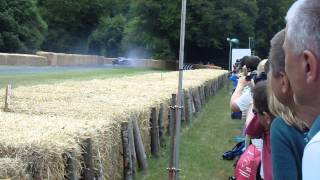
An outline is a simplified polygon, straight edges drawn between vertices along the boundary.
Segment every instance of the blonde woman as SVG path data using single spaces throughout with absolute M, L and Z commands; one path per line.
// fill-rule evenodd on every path
M 269 104 L 271 112 L 277 116 L 272 123 L 271 128 L 271 144 L 273 176 L 273 180 L 302 180 L 302 161 L 303 151 L 306 144 L 304 139 L 305 133 L 305 125 L 299 122 L 294 115 L 294 103 L 292 90 L 286 73 L 285 72 L 285 59 L 282 47 L 285 37 L 285 31 L 283 30 L 275 35 L 271 41 L 271 47 L 269 55 L 270 67 L 269 78 L 270 96 Z

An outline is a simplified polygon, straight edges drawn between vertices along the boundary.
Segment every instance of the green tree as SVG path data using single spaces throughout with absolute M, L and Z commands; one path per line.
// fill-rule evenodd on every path
M 89 53 L 91 54 L 95 54 L 104 55 L 110 57 L 116 57 L 120 56 L 121 50 L 121 42 L 124 29 L 126 25 L 126 18 L 122 15 L 117 15 L 117 16 L 110 18 L 112 17 L 106 17 L 102 18 L 99 24 L 97 29 L 90 35 L 89 40 Z
M 245 39 L 250 35 L 254 34 L 254 25 L 257 14 L 257 7 L 255 1 L 251 0 L 241 0 L 237 1 L 225 0 L 190 0 L 187 4 L 186 45 L 186 54 L 187 60 L 206 61 L 213 59 L 214 56 L 218 57 L 225 54 L 227 48 L 226 38 L 233 36 Z M 153 0 L 148 1 L 136 0 L 130 5 L 134 16 L 125 30 L 123 45 L 131 47 L 135 45 L 143 48 L 150 52 L 153 57 L 158 57 L 164 59 L 178 59 L 180 24 L 180 17 L 181 1 L 162 0 L 161 2 Z
M 256 40 L 256 47 L 257 55 L 265 59 L 268 55 L 270 45 L 270 41 L 273 36 L 279 31 L 284 28 L 285 28 L 285 22 L 284 18 L 288 9 L 290 6 L 294 1 L 295 0 L 257 0 L 257 3 L 259 8 L 259 12 L 257 20 L 255 24 L 256 30 L 255 36 Z
M 150 1 L 136 0 L 131 3 L 130 10 L 132 16 L 124 32 L 124 37 L 122 42 L 122 46 L 124 51 L 127 55 L 131 56 L 132 52 L 141 56 L 146 57 L 151 57 L 159 59 L 175 59 L 176 55 L 175 48 L 173 48 L 171 43 L 177 41 L 179 36 L 179 21 L 178 2 L 174 1 L 164 0 L 162 2 L 156 1 Z
M 0 3 L 0 51 L 3 52 L 23 52 L 21 53 L 32 52 L 38 50 L 45 37 L 47 30 L 47 26 L 39 14 L 35 1 L 31 0 L 1 0 Z
M 112 12 L 112 0 L 44 0 L 38 0 L 38 3 L 41 8 L 41 12 L 48 24 L 49 29 L 47 38 L 43 46 L 45 50 L 61 52 L 87 53 L 88 45 L 88 38 L 91 33 L 95 30 L 99 23 L 101 17 Z

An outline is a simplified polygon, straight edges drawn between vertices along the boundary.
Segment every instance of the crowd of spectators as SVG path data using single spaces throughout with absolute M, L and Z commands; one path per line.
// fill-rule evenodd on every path
M 230 78 L 233 82 L 234 87 L 230 101 L 230 107 L 234 118 L 234 113 L 241 113 L 242 124 L 246 147 L 250 145 L 256 147 L 261 153 L 261 163 L 257 172 L 259 176 L 254 176 L 255 179 L 276 180 L 320 180 L 320 174 L 320 133 L 320 31 L 320 0 L 297 0 L 289 9 L 285 18 L 286 27 L 275 34 L 270 43 L 269 59 L 261 61 L 259 57 L 255 56 L 246 56 L 236 62 L 233 68 L 232 74 Z M 239 172 L 249 180 L 250 173 L 243 171 Z M 241 179 L 237 173 L 235 179 Z

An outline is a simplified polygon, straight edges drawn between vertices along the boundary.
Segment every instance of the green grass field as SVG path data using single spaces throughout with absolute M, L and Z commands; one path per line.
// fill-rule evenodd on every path
M 226 151 L 231 149 L 236 143 L 232 138 L 240 134 L 240 121 L 230 119 L 229 101 L 230 97 L 229 92 L 225 87 L 212 97 L 203 110 L 197 116 L 190 127 L 185 127 L 182 132 L 180 150 L 180 167 L 181 171 L 180 175 L 180 179 L 191 180 L 226 180 L 228 177 L 233 175 L 232 161 L 228 161 L 222 160 L 221 155 Z M 147 175 L 138 174 L 138 179 L 149 180 L 153 180 L 168 179 L 168 171 L 165 169 L 168 167 L 169 145 L 167 138 L 167 147 L 161 149 L 161 158 L 157 159 L 149 158 L 149 165 L 150 170 Z
M 11 84 L 13 87 L 22 86 L 20 85 L 26 86 L 40 84 L 48 84 L 53 83 L 62 82 L 66 80 L 81 80 L 102 79 L 116 77 L 127 76 L 147 73 L 156 72 L 162 72 L 159 70 L 150 69 L 144 68 L 96 68 L 98 69 L 93 69 L 82 71 L 77 70 L 77 71 L 68 70 L 68 71 L 51 72 L 31 73 L 21 73 L 13 74 L 15 73 L 0 74 L 0 88 L 4 88 L 7 84 Z

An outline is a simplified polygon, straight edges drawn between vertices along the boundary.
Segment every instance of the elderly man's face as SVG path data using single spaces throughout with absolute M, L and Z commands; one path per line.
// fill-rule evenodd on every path
M 304 75 L 302 65 L 303 61 L 301 60 L 301 56 L 297 55 L 292 51 L 292 47 L 290 43 L 287 38 L 287 33 L 286 31 L 286 36 L 283 48 L 285 52 L 285 71 L 290 82 L 293 93 L 294 101 L 298 104 L 303 103 L 304 99 L 304 79 L 303 80 Z

